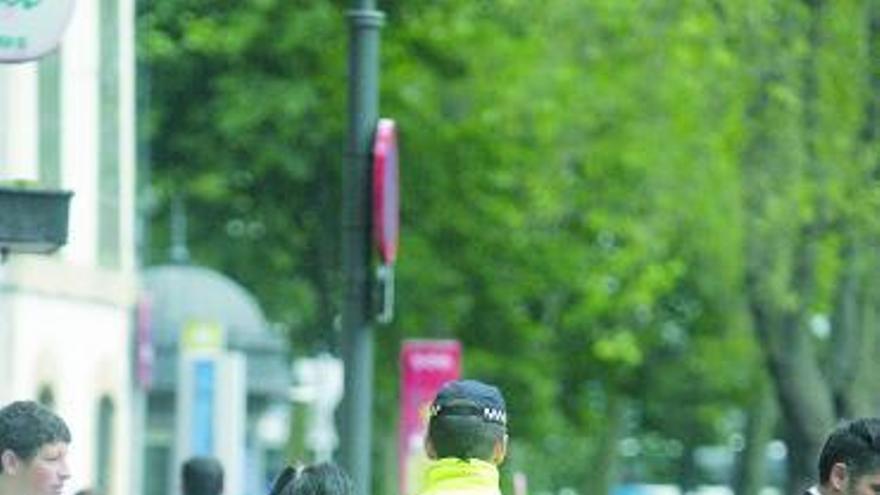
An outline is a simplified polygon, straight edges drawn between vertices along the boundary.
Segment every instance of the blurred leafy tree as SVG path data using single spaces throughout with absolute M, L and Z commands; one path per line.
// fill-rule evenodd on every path
M 876 387 L 873 361 L 862 354 L 877 348 L 868 326 L 876 307 L 874 282 L 861 277 L 871 272 L 870 239 L 876 239 L 876 158 L 865 150 L 876 148 L 876 66 L 871 54 L 876 50 L 876 2 L 835 2 L 809 1 L 800 3 L 768 2 L 763 9 L 744 19 L 743 57 L 751 65 L 754 86 L 746 117 L 751 124 L 743 153 L 744 196 L 746 205 L 746 283 L 749 305 L 778 397 L 789 454 L 789 482 L 793 491 L 814 476 L 814 462 L 824 437 L 836 418 L 869 413 L 877 408 L 874 400 L 863 392 Z
M 737 90 L 729 81 L 730 63 L 713 10 L 705 8 L 693 19 L 686 6 L 672 9 L 633 2 L 551 3 L 537 11 L 530 2 L 505 2 L 496 12 L 477 2 L 467 6 L 448 2 L 431 7 L 415 6 L 424 23 L 408 19 L 389 33 L 385 77 L 395 81 L 383 96 L 385 108 L 415 129 L 430 128 L 430 133 L 407 132 L 404 141 L 417 161 L 409 166 L 409 222 L 402 253 L 400 284 L 408 288 L 401 296 L 398 325 L 406 335 L 456 336 L 465 341 L 469 373 L 487 377 L 513 391 L 511 402 L 517 438 L 526 443 L 522 460 L 514 456 L 511 468 L 549 472 L 541 477 L 555 489 L 566 483 L 601 493 L 615 480 L 618 441 L 648 428 L 694 443 L 717 441 L 724 409 L 747 393 L 756 353 L 744 319 L 745 301 L 736 296 L 741 267 L 735 225 L 738 205 L 736 140 L 741 129 L 722 118 L 707 124 L 704 119 L 743 102 L 718 100 Z M 580 468 L 574 479 L 555 454 L 573 437 L 586 444 L 571 452 Z M 393 377 L 393 346 L 379 363 L 390 363 L 381 376 Z M 679 479 L 677 467 L 653 473 L 658 479 Z M 428 64 L 437 72 L 433 79 L 417 69 Z M 699 414 L 690 406 L 696 401 L 708 404 Z M 741 361 L 718 361 L 719 356 L 739 356 Z M 620 424 L 627 416 L 638 418 L 634 424 Z M 697 371 L 713 370 L 714 381 Z
M 685 1 L 448 0 L 379 2 L 389 19 L 382 40 L 382 112 L 401 123 L 403 227 L 396 322 L 377 331 L 376 446 L 379 492 L 392 485 L 398 343 L 407 337 L 455 337 L 464 341 L 466 373 L 501 384 L 509 397 L 515 445 L 508 468 L 529 472 L 536 492 L 570 486 L 601 494 L 619 479 L 697 483 L 692 451 L 700 445 L 726 443 L 733 431 L 752 430 L 739 476 L 745 494 L 760 486 L 760 461 L 773 414 L 765 414 L 768 393 L 777 393 L 795 482 L 809 474 L 817 443 L 835 417 L 871 410 L 869 355 L 878 348 L 870 328 L 877 317 L 876 263 L 869 247 L 877 242 L 876 187 L 879 2 Z M 140 4 L 140 60 L 146 68 L 152 103 L 145 117 L 156 195 L 152 259 L 159 260 L 168 242 L 164 230 L 171 198 L 184 195 L 190 211 L 193 258 L 230 274 L 255 291 L 271 319 L 287 329 L 300 352 L 336 347 L 340 181 L 345 115 L 345 1 L 166 1 Z M 809 332 L 816 315 L 829 315 L 832 331 L 825 341 Z
M 138 16 L 139 46 L 144 84 L 149 87 L 149 106 L 144 117 L 150 148 L 151 174 L 155 200 L 150 259 L 162 263 L 169 241 L 166 229 L 172 199 L 179 195 L 185 199 L 190 219 L 189 244 L 196 260 L 225 271 L 255 291 L 269 316 L 295 334 L 297 345 L 334 347 L 333 326 L 336 310 L 338 233 L 340 141 L 344 124 L 344 22 L 339 3 L 263 0 L 246 4 L 227 1 L 171 0 L 141 3 Z

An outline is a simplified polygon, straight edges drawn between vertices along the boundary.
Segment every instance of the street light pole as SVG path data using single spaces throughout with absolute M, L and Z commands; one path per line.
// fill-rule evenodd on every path
M 342 463 L 353 479 L 356 495 L 369 495 L 371 483 L 370 454 L 374 365 L 370 299 L 371 261 L 370 225 L 371 207 L 369 190 L 370 180 L 371 143 L 378 119 L 379 41 L 384 15 L 375 9 L 375 0 L 353 0 L 347 15 L 349 21 L 348 110 L 348 132 L 343 169 L 342 242 L 343 274 L 344 278 L 342 320 L 342 348 L 345 367 L 345 386 L 342 407 Z

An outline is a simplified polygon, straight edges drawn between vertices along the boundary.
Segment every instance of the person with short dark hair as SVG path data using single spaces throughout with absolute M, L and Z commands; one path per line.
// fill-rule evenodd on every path
M 446 383 L 437 394 L 430 408 L 426 450 L 430 460 L 425 475 L 422 495 L 453 495 L 457 494 L 480 495 L 500 495 L 498 467 L 506 456 L 508 437 L 507 413 L 504 399 L 499 389 L 491 385 L 475 380 L 461 380 Z
M 223 491 L 224 472 L 221 464 L 218 459 L 208 456 L 196 456 L 190 458 L 183 463 L 181 471 L 182 490 L 184 495 L 220 495 Z
M 880 418 L 861 418 L 845 422 L 836 427 L 828 437 L 821 451 L 818 462 L 819 484 L 808 489 L 804 495 L 875 495 L 880 492 Z
M 353 491 L 352 481 L 343 469 L 330 461 L 298 467 L 288 466 L 278 477 L 270 490 L 269 495 L 352 495 Z
M 55 495 L 61 492 L 70 475 L 66 456 L 71 437 L 69 429 L 63 420 L 49 409 L 33 401 L 15 401 L 0 409 L 0 495 Z

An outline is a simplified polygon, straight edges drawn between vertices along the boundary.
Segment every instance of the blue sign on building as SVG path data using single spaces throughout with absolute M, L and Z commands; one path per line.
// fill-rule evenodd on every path
M 216 389 L 216 362 L 208 359 L 193 361 L 193 391 L 191 442 L 192 450 L 194 455 L 214 455 L 214 416 Z

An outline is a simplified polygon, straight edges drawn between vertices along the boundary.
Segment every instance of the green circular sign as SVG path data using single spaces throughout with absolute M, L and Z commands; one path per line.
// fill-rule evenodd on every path
M 57 47 L 73 12 L 74 0 L 0 0 L 0 62 L 22 62 L 39 58 Z

